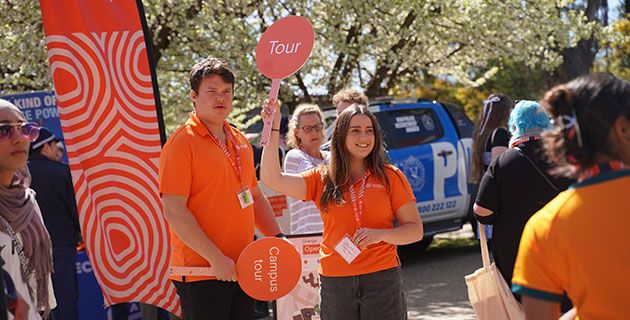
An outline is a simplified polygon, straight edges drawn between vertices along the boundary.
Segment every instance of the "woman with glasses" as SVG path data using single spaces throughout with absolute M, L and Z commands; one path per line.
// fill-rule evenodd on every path
M 341 319 L 407 319 L 407 315 L 400 264 L 395 246 L 419 241 L 423 234 L 423 228 L 412 189 L 404 175 L 399 169 L 386 163 L 378 122 L 366 106 L 353 104 L 340 113 L 332 135 L 330 164 L 312 169 L 300 174 L 282 173 L 279 166 L 276 150 L 279 137 L 273 131 L 268 145 L 264 147 L 261 165 L 261 181 L 275 191 L 303 200 L 314 201 L 320 210 L 324 226 L 322 242 L 320 248 L 320 314 L 322 320 Z M 262 113 L 269 116 L 271 103 L 267 101 Z M 274 115 L 274 128 L 278 128 L 280 116 L 278 111 Z M 395 218 L 398 223 L 397 227 L 392 224 Z M 273 106 L 277 111 L 278 107 L 274 102 Z
M 55 304 L 50 275 L 52 271 L 52 248 L 50 238 L 43 222 L 33 190 L 29 188 L 31 178 L 29 172 L 26 168 L 30 143 L 38 137 L 39 128 L 36 124 L 27 122 L 20 110 L 8 101 L 0 99 L 0 249 L 0 253 L 5 263 L 4 268 L 14 281 L 15 288 L 18 294 L 25 299 L 29 307 L 28 316 L 21 319 L 41 319 L 39 311 L 43 311 L 45 319 Z
M 301 104 L 296 107 L 290 120 L 286 140 L 287 145 L 292 148 L 285 156 L 284 168 L 284 172 L 297 174 L 329 163 L 329 152 L 320 150 L 321 145 L 325 142 L 324 131 L 324 117 L 320 108 L 314 104 Z M 291 215 L 291 234 L 320 233 L 323 231 L 323 224 L 319 210 L 313 201 L 305 202 L 301 200 L 289 197 L 289 207 Z
M 546 93 L 541 103 L 549 114 L 554 123 L 555 130 L 544 137 L 547 156 L 563 170 L 557 172 L 577 178 L 577 182 L 561 193 L 528 220 L 523 233 L 514 270 L 512 291 L 521 295 L 524 309 L 528 319 L 558 319 L 560 300 L 564 290 L 573 302 L 579 319 L 628 319 L 628 303 L 630 299 L 630 231 L 630 202 L 628 198 L 630 186 L 630 82 L 619 79 L 608 73 L 597 73 L 579 77 L 568 83 L 555 87 Z

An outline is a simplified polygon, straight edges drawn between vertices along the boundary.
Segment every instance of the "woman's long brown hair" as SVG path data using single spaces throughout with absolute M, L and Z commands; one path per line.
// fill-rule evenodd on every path
M 473 138 L 471 164 L 470 183 L 479 184 L 485 172 L 484 154 L 486 143 L 489 136 L 493 133 L 495 129 L 506 126 L 512 107 L 512 102 L 510 98 L 502 94 L 491 94 L 487 100 L 490 100 L 495 97 L 501 100 L 497 102 L 490 102 L 492 109 L 487 111 L 484 118 L 484 111 L 480 112 L 473 133 Z
M 330 164 L 323 169 L 322 176 L 322 180 L 325 184 L 323 192 L 320 200 L 320 208 L 327 212 L 328 206 L 332 203 L 337 205 L 341 205 L 345 203 L 342 193 L 353 183 L 351 176 L 350 160 L 350 154 L 346 147 L 346 139 L 349 128 L 351 118 L 356 115 L 361 114 L 368 116 L 372 123 L 375 137 L 373 149 L 368 156 L 364 159 L 367 170 L 374 174 L 381 183 L 385 184 L 389 193 L 390 190 L 390 184 L 385 172 L 385 156 L 380 127 L 374 115 L 363 105 L 353 104 L 342 112 L 337 119 L 332 135 L 331 142 L 331 155 Z

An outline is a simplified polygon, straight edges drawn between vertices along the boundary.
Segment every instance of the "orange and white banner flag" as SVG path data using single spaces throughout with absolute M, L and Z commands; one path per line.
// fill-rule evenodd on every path
M 134 301 L 153 304 L 181 316 L 181 311 L 176 291 L 168 276 L 170 252 L 168 227 L 163 216 L 158 190 L 158 161 L 162 143 L 165 139 L 154 68 L 149 58 L 150 44 L 141 2 L 128 0 L 40 0 L 51 72 L 54 83 L 61 124 L 68 152 L 82 230 L 90 260 L 103 293 L 106 305 Z

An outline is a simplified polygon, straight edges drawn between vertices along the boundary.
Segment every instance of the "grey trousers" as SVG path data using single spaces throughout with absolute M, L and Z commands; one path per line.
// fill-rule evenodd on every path
M 322 320 L 407 320 L 407 311 L 403 288 L 402 273 L 400 266 L 372 273 L 355 276 L 337 277 L 328 277 L 320 275 L 320 303 Z

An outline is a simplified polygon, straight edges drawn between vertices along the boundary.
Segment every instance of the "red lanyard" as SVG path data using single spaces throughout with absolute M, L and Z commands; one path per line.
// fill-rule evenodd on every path
M 367 170 L 359 180 L 361 181 L 361 185 L 359 189 L 358 194 L 359 195 L 355 194 L 354 184 L 350 184 L 349 189 L 350 197 L 352 202 L 355 218 L 357 230 L 361 228 L 361 219 L 363 208 L 363 198 L 365 193 L 367 177 L 368 177 Z
M 230 140 L 235 151 L 236 164 L 231 157 L 228 149 L 226 145 L 217 137 L 212 132 L 208 130 L 212 137 L 214 142 L 221 148 L 225 156 L 229 161 L 241 184 L 243 187 L 241 176 L 242 169 L 240 157 L 237 146 L 234 142 L 233 136 L 227 127 L 227 124 L 224 123 L 223 130 L 226 136 L 226 142 Z
M 530 141 L 535 140 L 541 139 L 541 137 L 537 135 L 532 136 L 526 137 L 513 141 L 510 145 L 510 148 L 514 148 L 516 145 Z
M 585 170 L 580 173 L 578 179 L 578 183 L 597 175 L 612 171 L 619 170 L 630 169 L 630 166 L 620 161 L 609 161 L 607 162 L 599 163 Z

